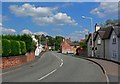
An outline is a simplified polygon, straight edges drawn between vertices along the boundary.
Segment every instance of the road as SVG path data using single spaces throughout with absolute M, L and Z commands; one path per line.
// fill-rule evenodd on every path
M 36 62 L 26 65 L 23 66 L 18 69 L 13 70 L 7 73 L 3 73 L 3 82 L 106 82 L 106 78 L 101 69 L 99 66 L 89 61 L 82 59 L 78 58 L 68 55 L 64 55 L 60 53 L 52 52 L 48 52 L 44 54 L 43 55 L 43 56 L 37 60 L 36 61 Z

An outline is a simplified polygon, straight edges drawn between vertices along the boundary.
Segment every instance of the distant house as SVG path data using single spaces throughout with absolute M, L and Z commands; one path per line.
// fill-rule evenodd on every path
M 89 57 L 92 56 L 92 39 L 91 34 L 89 34 L 86 40 L 87 44 L 87 52 Z
M 92 55 L 92 34 L 90 33 L 86 38 L 87 48 L 87 52 L 89 57 L 93 56 Z M 94 37 L 95 37 L 97 33 L 95 32 L 93 36 Z M 93 41 L 93 45 L 96 45 L 94 43 Z M 95 54 L 95 53 L 94 52 L 94 54 Z
M 65 54 L 69 53 L 73 53 L 76 54 L 76 50 L 79 46 L 79 43 L 74 43 L 69 40 L 71 39 L 63 39 L 63 41 L 60 46 L 60 52 Z
M 49 50 L 49 46 L 48 46 L 47 42 L 42 42 L 41 44 L 43 47 L 43 51 L 48 51 Z

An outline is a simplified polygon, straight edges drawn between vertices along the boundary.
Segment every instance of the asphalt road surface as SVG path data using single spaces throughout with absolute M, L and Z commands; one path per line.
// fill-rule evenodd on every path
M 2 81 L 5 82 L 106 82 L 106 78 L 101 69 L 99 66 L 89 61 L 82 59 L 78 58 L 68 55 L 64 55 L 60 53 L 54 52 L 47 52 L 43 54 L 43 56 L 34 62 L 33 63 L 22 66 L 17 69 L 3 73 Z

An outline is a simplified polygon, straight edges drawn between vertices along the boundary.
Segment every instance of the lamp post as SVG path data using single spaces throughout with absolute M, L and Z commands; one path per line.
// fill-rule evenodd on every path
M 82 16 L 83 19 L 89 19 L 91 22 L 91 27 L 92 31 L 94 30 L 93 27 L 93 18 L 91 17 Z M 92 57 L 94 57 L 94 49 L 93 51 L 94 44 L 93 40 L 94 36 L 92 32 L 91 34 L 92 34 Z

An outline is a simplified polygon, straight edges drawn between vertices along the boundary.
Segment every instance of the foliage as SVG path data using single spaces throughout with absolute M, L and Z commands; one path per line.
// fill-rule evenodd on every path
M 85 49 L 87 48 L 87 45 L 85 43 L 81 42 L 80 41 L 80 46 Z
M 102 27 L 106 27 L 115 25 L 116 23 L 120 23 L 120 20 L 111 20 L 109 19 L 107 20 L 103 23 L 99 25 Z
M 11 52 L 11 44 L 10 40 L 4 39 L 2 39 L 2 56 L 9 56 L 9 55 Z
M 27 52 L 31 52 L 32 50 L 33 44 L 32 43 L 32 39 L 30 35 L 29 35 L 23 34 L 25 35 L 22 35 L 20 40 L 25 42 L 26 44 L 26 48 Z
M 21 53 L 20 42 L 15 40 L 11 40 L 11 51 L 10 55 L 14 56 L 22 54 Z
M 65 37 L 60 36 L 56 36 L 55 39 L 55 50 L 58 50 L 64 38 Z
M 15 40 L 20 41 L 24 41 L 26 45 L 26 51 L 29 52 L 33 51 L 34 47 L 34 44 L 30 35 L 29 35 L 23 34 L 25 35 L 2 35 L 2 39 Z
M 26 45 L 24 41 L 20 41 L 20 47 L 22 56 L 23 55 L 26 53 Z
M 0 56 L 2 56 L 2 40 L 0 40 Z

